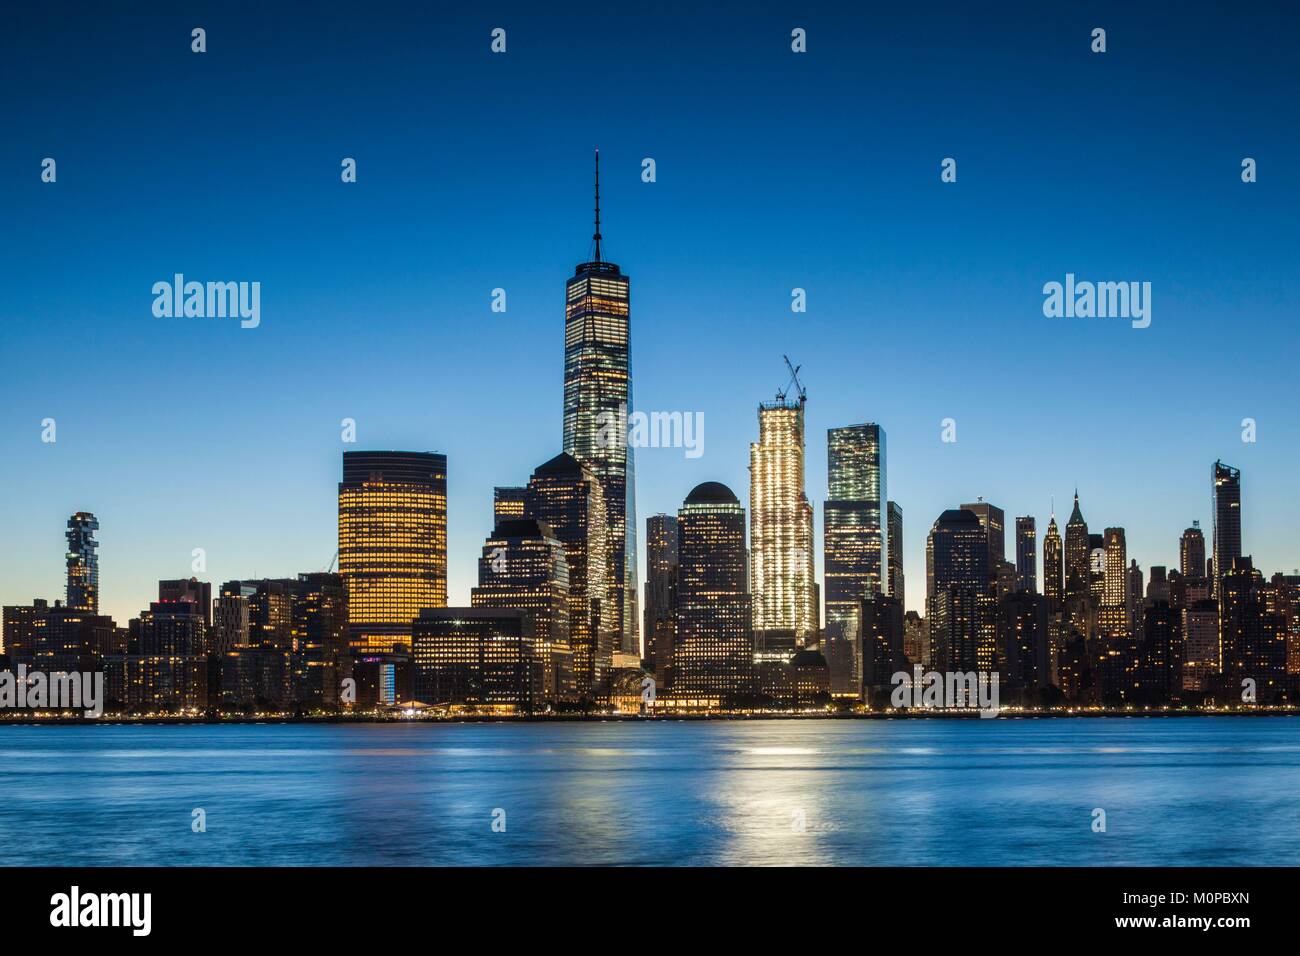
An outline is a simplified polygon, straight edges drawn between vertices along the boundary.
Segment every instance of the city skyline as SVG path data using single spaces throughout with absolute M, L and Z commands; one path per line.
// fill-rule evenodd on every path
M 408 67 L 469 76 L 530 144 L 550 134 L 528 109 L 576 87 L 586 66 L 553 62 L 555 33 L 524 17 L 502 62 L 487 58 L 476 18 L 455 19 L 445 63 L 420 50 L 385 49 L 368 33 L 304 57 L 316 34 L 281 30 L 280 53 L 305 60 L 296 147 L 255 108 L 244 130 L 264 134 L 239 175 L 221 165 L 229 137 L 178 127 L 164 168 L 141 156 L 136 142 L 176 100 L 149 85 L 146 56 L 120 66 L 120 140 L 70 132 L 95 125 L 73 94 L 76 70 L 56 70 L 45 90 L 17 89 L 66 103 L 56 115 L 6 108 L 14 143 L 0 187 L 16 218 L 42 223 L 32 241 L 0 237 L 13 277 L 3 309 L 0 440 L 8 547 L 0 555 L 0 602 L 56 598 L 64 562 L 45 545 L 79 509 L 101 519 L 102 612 L 124 621 L 146 604 L 157 580 L 190 576 L 193 548 L 204 548 L 210 581 L 324 569 L 335 550 L 333 489 L 340 448 L 435 450 L 448 456 L 448 602 L 467 605 L 496 486 L 517 483 L 555 451 L 561 285 L 588 246 L 591 148 L 601 146 L 606 253 L 637 278 L 634 408 L 699 410 L 707 423 L 705 453 L 693 461 L 676 449 L 644 449 L 637 458 L 637 513 L 674 513 L 694 485 L 716 479 L 746 498 L 745 449 L 756 438 L 752 406 L 786 379 L 779 356 L 790 353 L 808 385 L 806 486 L 813 509 L 815 580 L 821 582 L 826 429 L 873 420 L 890 433 L 890 496 L 903 508 L 908 610 L 924 609 L 923 544 L 934 516 L 976 496 L 1046 525 L 1050 502 L 1079 485 L 1095 527 L 1125 526 L 1127 553 L 1145 568 L 1177 563 L 1172 540 L 1195 520 L 1213 529 L 1204 463 L 1221 458 L 1242 469 L 1250 503 L 1241 518 L 1246 550 L 1266 572 L 1300 565 L 1286 541 L 1300 514 L 1286 481 L 1298 465 L 1285 362 L 1295 338 L 1295 257 L 1286 218 L 1297 187 L 1279 172 L 1296 133 L 1276 120 L 1295 91 L 1295 76 L 1252 53 L 1270 21 L 1212 20 L 1228 42 L 1207 74 L 1178 72 L 1178 59 L 1200 49 L 1200 30 L 1141 11 L 1111 11 L 1106 73 L 1060 28 L 1026 9 L 995 16 L 987 53 L 905 11 L 885 15 L 902 49 L 879 48 L 881 69 L 922 85 L 898 103 L 873 102 L 870 120 L 906 133 L 882 145 L 838 120 L 860 97 L 815 95 L 870 34 L 871 20 L 808 18 L 809 58 L 791 59 L 786 15 L 764 14 L 744 23 L 707 13 L 681 49 L 686 84 L 711 75 L 718 55 L 753 66 L 750 76 L 684 105 L 670 128 L 623 117 L 661 95 L 624 82 L 657 58 L 658 27 L 621 36 L 611 85 L 577 108 L 590 133 L 510 157 L 471 96 L 444 119 L 458 149 L 416 149 L 394 137 L 391 113 L 342 122 L 319 107 L 338 87 L 337 64 L 356 53 L 377 69 L 340 101 L 358 115 Z M 1127 276 L 1134 267 L 1156 290 L 1150 328 L 1042 317 L 1040 286 L 1066 274 Z M 149 284 L 179 271 L 204 279 L 249 278 L 264 283 L 263 320 L 257 329 L 151 316 Z M 1007 53 L 1053 65 L 1077 105 L 1131 129 L 1129 165 L 1115 169 L 1106 142 L 1075 141 L 1071 119 L 1047 111 L 1060 98 L 1022 90 L 985 62 Z M 210 104 L 262 48 L 233 12 L 213 21 L 212 67 L 185 95 Z M 17 68 L 40 49 L 90 68 L 106 54 L 86 37 L 56 44 L 47 24 L 33 24 Z M 991 136 L 971 104 L 1005 100 L 1015 91 L 1040 123 Z M 964 81 L 917 72 L 902 51 L 924 39 L 928 57 L 951 57 Z M 1197 96 L 1197 112 L 1185 111 L 1147 78 L 1164 66 Z M 56 376 L 36 355 L 77 355 L 104 366 L 95 376 Z M 981 370 L 979 395 L 933 362 L 953 348 Z M 799 123 L 772 139 L 771 103 L 799 104 Z M 287 159 L 294 171 L 273 208 L 264 200 L 270 170 Z M 146 24 L 134 50 L 168 51 L 168 26 Z M 1157 137 L 1134 113 L 1155 100 L 1168 120 Z M 337 181 L 340 157 L 358 157 L 356 193 Z M 517 96 L 520 70 L 536 72 L 535 91 L 512 105 L 502 88 Z M 951 154 L 961 164 L 957 183 L 941 184 L 938 163 Z M 1240 182 L 1241 156 L 1259 156 L 1260 181 Z M 58 157 L 59 182 L 39 182 L 39 158 Z M 357 421 L 357 445 L 338 443 L 343 418 Z M 575 27 L 583 38 L 605 35 L 600 17 Z M 790 312 L 792 288 L 807 290 L 808 312 Z M 492 289 L 509 293 L 505 315 L 490 312 Z M 1240 441 L 1245 417 L 1258 421 L 1258 442 Z M 657 182 L 640 181 L 644 157 L 657 160 Z M 45 417 L 57 420 L 57 443 L 40 441 Z M 945 417 L 956 418 L 957 443 L 940 441 Z M 112 231 L 83 233 L 89 209 Z M 159 195 L 158 179 L 177 184 L 177 196 Z M 718 118 L 719 96 L 737 107 Z

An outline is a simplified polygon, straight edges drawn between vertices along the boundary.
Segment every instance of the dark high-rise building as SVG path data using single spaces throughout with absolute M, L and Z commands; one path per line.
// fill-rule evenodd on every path
M 1081 513 L 1077 489 L 1074 496 L 1074 507 L 1066 527 L 1064 543 L 1064 566 L 1065 598 L 1070 599 L 1084 598 L 1090 594 L 1091 569 L 1091 542 L 1087 524 Z
M 525 496 L 526 488 L 519 486 L 504 487 L 499 486 L 494 488 L 494 525 L 504 520 L 520 519 L 525 517 Z
M 1233 561 L 1242 555 L 1240 471 L 1217 460 L 1213 466 L 1214 542 L 1214 594 L 1218 596 L 1218 580 L 1233 567 Z
M 751 692 L 754 648 L 750 599 L 746 586 L 745 511 L 729 488 L 714 481 L 696 486 L 685 500 L 678 516 L 678 625 L 673 654 L 673 696 L 678 697 L 701 696 L 721 698 L 725 704 L 745 697 Z
M 381 653 L 409 644 L 411 623 L 423 609 L 447 605 L 447 538 L 446 455 L 431 453 L 389 451 L 351 451 L 343 453 L 343 478 L 338 490 L 339 572 L 347 583 L 350 641 L 354 652 Z
M 520 609 L 477 607 L 424 609 L 412 626 L 413 655 L 417 699 L 429 705 L 449 705 L 507 712 L 528 712 L 534 709 L 542 693 L 542 665 L 536 653 L 532 632 L 532 615 Z
M 614 618 L 607 611 L 608 536 L 605 522 L 607 511 L 600 483 L 596 475 L 567 453 L 562 453 L 535 469 L 527 487 L 525 506 L 527 518 L 546 524 L 564 548 L 568 567 L 570 603 L 569 620 L 569 639 L 576 690 L 580 698 L 591 699 L 612 665 L 615 642 Z
M 76 512 L 68 519 L 66 537 L 67 541 L 66 564 L 66 606 L 73 610 L 97 614 L 99 603 L 99 574 L 97 553 L 98 543 L 95 538 L 95 533 L 99 528 L 98 520 L 91 512 Z
M 1041 690 L 1052 684 L 1048 599 L 1028 590 L 1008 595 L 1000 602 L 997 611 L 998 668 L 1009 687 L 1025 690 Z
M 931 650 L 930 667 L 940 671 L 992 671 L 995 663 L 994 611 L 989 562 L 989 535 L 976 514 L 967 509 L 953 509 L 943 512 L 933 525 L 927 544 L 928 588 L 926 617 L 929 623 Z
M 990 568 L 1005 560 L 1005 513 L 1002 509 L 987 503 L 981 498 L 975 503 L 960 505 L 961 509 L 970 511 L 977 516 L 988 537 L 988 548 Z
M 1015 533 L 1016 547 L 1016 569 L 1019 585 L 1025 590 L 1036 593 L 1038 589 L 1037 576 L 1037 546 L 1036 519 L 1031 516 L 1016 517 Z
M 1180 539 L 1180 571 L 1184 578 L 1199 579 L 1205 577 L 1206 561 L 1206 549 L 1204 537 L 1199 525 L 1199 521 L 1194 521 L 1191 527 L 1185 530 Z
M 296 706 L 312 709 L 334 709 L 339 703 L 339 691 L 347 670 L 348 635 L 347 591 L 341 575 L 327 572 L 300 573 L 297 581 L 292 585 L 291 618 L 292 636 L 291 663 L 291 699 Z
M 905 652 L 905 615 L 901 600 L 892 596 L 879 594 L 862 599 L 860 613 L 861 618 L 862 696 L 873 705 L 888 701 L 892 688 L 892 674 L 908 670 Z
M 645 644 L 644 655 L 647 667 L 654 673 L 660 687 L 667 688 L 671 686 L 671 664 L 677 602 L 678 548 L 678 521 L 675 515 L 659 514 L 647 518 L 646 535 L 646 557 L 647 569 L 643 635 Z
M 570 576 L 565 547 L 546 522 L 527 518 L 501 520 L 485 542 L 479 563 L 478 584 L 471 592 L 471 605 L 476 608 L 517 609 L 529 615 L 534 649 L 542 669 L 542 680 L 539 699 L 534 703 L 568 701 L 575 696 L 572 654 L 570 643 Z
M 1063 603 L 1063 553 L 1062 542 L 1053 514 L 1049 521 L 1048 529 L 1044 539 L 1043 556 L 1044 581 L 1043 586 L 1043 594 L 1048 599 L 1050 611 L 1059 611 Z
M 1286 689 L 1287 620 L 1270 608 L 1264 580 L 1249 556 L 1235 556 L 1231 566 L 1220 572 L 1216 561 L 1219 586 L 1219 639 L 1222 673 L 1226 681 L 1225 690 L 1230 699 L 1241 700 L 1244 680 L 1254 680 L 1256 701 L 1263 703 L 1277 702 Z M 1216 527 L 1216 556 L 1218 536 Z
M 632 409 L 630 362 L 630 283 L 617 265 L 602 259 L 599 192 L 599 155 L 596 159 L 595 225 L 592 259 L 577 266 L 566 287 L 563 450 L 593 472 L 603 490 L 607 541 L 603 554 L 608 566 L 604 576 L 608 584 L 607 616 L 617 649 L 630 654 L 639 653 L 635 607 L 637 590 L 634 488 L 634 455 L 627 438 L 627 421 Z
M 884 593 L 887 588 L 888 534 L 886 480 L 886 443 L 884 429 L 874 423 L 828 429 L 828 494 L 824 506 L 824 569 L 826 624 L 838 624 L 852 648 L 860 648 L 859 629 L 863 600 Z
M 901 601 L 905 601 L 905 584 L 903 554 L 903 513 L 901 507 L 895 501 L 888 501 L 888 537 L 887 541 L 888 553 L 887 569 L 888 583 L 888 593 Z
M 196 605 L 208 628 L 212 627 L 212 607 L 211 584 L 207 582 L 201 582 L 192 577 L 188 579 L 162 580 L 159 583 L 159 602 L 185 601 Z

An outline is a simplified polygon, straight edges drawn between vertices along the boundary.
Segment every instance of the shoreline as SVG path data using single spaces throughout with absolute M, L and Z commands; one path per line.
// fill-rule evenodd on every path
M 994 718 L 981 718 L 979 711 L 957 712 L 922 711 L 843 713 L 674 714 L 670 715 L 604 714 L 407 716 L 402 714 L 302 715 L 143 716 L 105 715 L 97 718 L 79 717 L 0 717 L 0 726 L 177 725 L 328 724 L 428 724 L 435 725 L 501 723 L 643 723 L 788 721 L 807 720 L 982 720 L 986 721 L 1007 720 L 1130 718 L 1285 717 L 1300 716 L 1300 706 L 1267 709 L 1201 710 L 1158 709 L 1142 710 L 1103 709 L 1080 711 L 1002 711 Z

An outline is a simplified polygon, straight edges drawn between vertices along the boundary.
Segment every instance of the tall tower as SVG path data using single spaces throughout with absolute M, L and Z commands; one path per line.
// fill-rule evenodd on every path
M 1062 542 L 1053 513 L 1044 539 L 1043 556 L 1043 566 L 1044 572 L 1043 593 L 1049 603 L 1049 612 L 1059 611 L 1062 607 L 1063 563 Z
M 1081 513 L 1077 488 L 1074 497 L 1074 506 L 1070 518 L 1067 523 L 1064 544 L 1065 595 L 1067 599 L 1087 597 L 1090 590 L 1090 557 L 1091 549 L 1087 524 Z
M 997 565 L 1005 560 L 1005 512 L 1000 508 L 984 502 L 982 498 L 978 502 L 962 504 L 959 508 L 973 512 L 985 530 L 989 540 L 988 552 L 991 572 Z
M 338 533 L 339 571 L 347 587 L 349 640 L 355 652 L 386 653 L 399 644 L 410 647 L 412 623 L 423 609 L 447 606 L 447 528 L 446 455 L 434 453 L 390 451 L 349 451 L 343 453 L 343 476 L 338 488 Z
M 1232 569 L 1234 560 L 1242 556 L 1240 471 L 1217 460 L 1213 467 L 1214 526 L 1213 530 L 1214 592 L 1218 596 L 1219 582 L 1223 575 Z
M 1036 521 L 1033 516 L 1016 517 L 1015 534 L 1016 558 L 1016 569 L 1020 587 L 1025 590 L 1036 593 L 1038 589 L 1037 582 L 1037 544 Z
M 935 522 L 927 542 L 928 585 L 927 608 L 931 639 L 931 666 L 940 671 L 992 670 L 995 664 L 994 605 L 989 583 L 989 535 L 976 514 L 967 509 L 946 510 Z
M 678 517 L 673 515 L 658 514 L 648 517 L 646 524 L 646 545 L 647 577 L 645 588 L 644 621 L 643 635 L 645 644 L 644 656 L 650 669 L 654 671 L 660 689 L 669 686 L 677 602 L 678 546 Z
M 1206 553 L 1204 535 L 1199 526 L 1199 521 L 1194 521 L 1191 527 L 1186 529 L 1180 539 L 1180 574 L 1187 579 L 1201 579 L 1205 578 L 1206 562 Z
M 599 155 L 596 151 L 595 222 L 592 259 L 577 266 L 566 287 L 563 449 L 594 474 L 600 483 L 606 507 L 608 580 L 607 616 L 621 652 L 638 654 L 637 591 L 633 452 L 627 440 L 627 423 L 632 404 L 629 342 L 630 282 L 617 265 L 602 259 L 599 190 Z
M 905 584 L 903 554 L 903 515 L 902 508 L 894 500 L 887 503 L 888 515 L 887 521 L 888 539 L 888 560 L 887 565 L 888 593 L 902 602 L 905 597 Z
M 844 637 L 857 646 L 862 600 L 885 593 L 888 585 L 887 568 L 889 549 L 886 504 L 885 432 L 880 425 L 871 423 L 828 429 L 828 495 L 824 505 L 824 528 L 823 532 L 826 624 L 841 623 Z
M 759 441 L 750 445 L 751 498 L 750 587 L 753 595 L 755 640 L 766 642 L 771 632 L 783 632 L 781 640 L 791 637 L 800 648 L 814 639 L 817 632 L 817 612 L 815 595 L 812 508 L 805 494 L 804 467 L 805 444 L 804 413 L 806 394 L 795 376 L 797 398 L 788 400 L 786 389 L 778 392 L 775 401 L 759 405 Z
M 678 517 L 678 629 L 673 650 L 673 689 L 675 695 L 720 696 L 726 704 L 747 695 L 751 689 L 754 650 L 750 598 L 746 588 L 744 509 L 730 489 L 714 481 L 698 485 L 686 498 Z
M 555 539 L 563 545 L 567 562 L 570 601 L 569 622 L 569 641 L 572 654 L 572 667 L 578 696 L 589 699 L 597 692 L 606 672 L 612 665 L 614 635 L 607 612 L 607 573 L 609 566 L 606 550 L 609 540 L 605 523 L 605 501 L 599 481 L 592 472 L 567 453 L 562 453 L 535 469 L 527 487 L 525 505 L 526 517 L 549 526 Z
M 69 609 L 97 614 L 99 603 L 99 575 L 97 553 L 98 543 L 93 534 L 100 528 L 96 515 L 86 512 L 77 512 L 68 519 L 65 537 L 67 541 L 66 564 L 67 573 L 66 586 L 66 603 Z

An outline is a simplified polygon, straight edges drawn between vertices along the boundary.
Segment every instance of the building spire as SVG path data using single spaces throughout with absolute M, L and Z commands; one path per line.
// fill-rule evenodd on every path
M 601 260 L 600 204 L 599 183 L 599 148 L 595 149 L 595 229 L 593 237 L 594 245 L 594 252 L 593 261 L 599 263 Z

